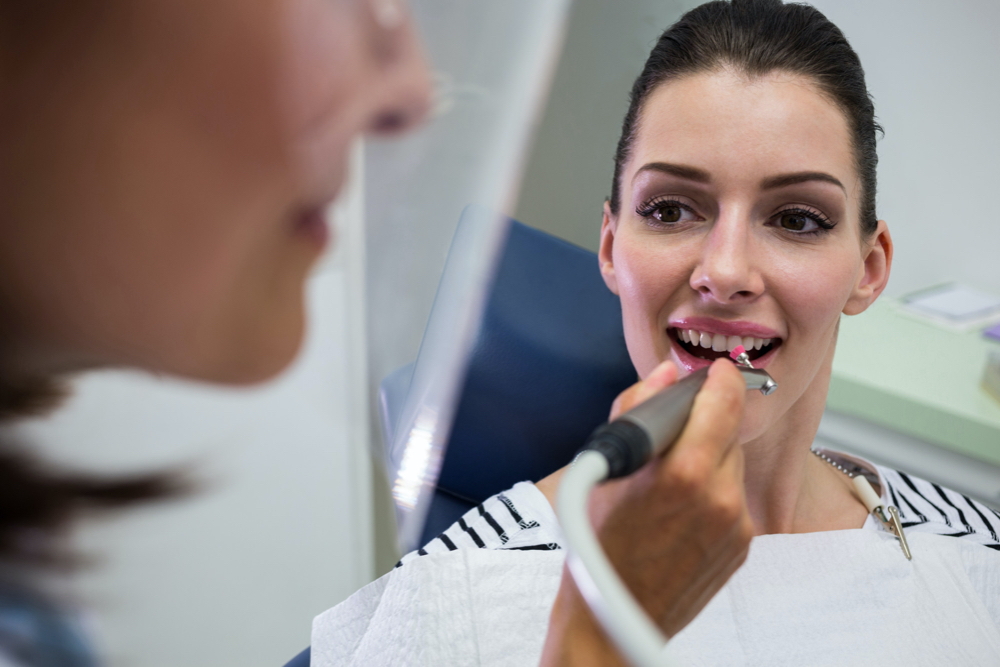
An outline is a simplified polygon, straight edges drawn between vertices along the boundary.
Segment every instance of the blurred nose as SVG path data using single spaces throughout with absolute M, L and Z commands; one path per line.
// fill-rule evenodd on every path
M 374 134 L 391 135 L 410 130 L 424 121 L 430 108 L 432 91 L 427 59 L 413 23 L 408 14 L 400 17 L 398 24 L 382 27 L 381 33 L 374 45 L 376 58 L 381 68 L 381 91 L 373 111 L 367 131 Z
M 691 275 L 690 286 L 706 301 L 721 305 L 738 305 L 751 302 L 763 293 L 764 281 L 754 262 L 753 238 L 750 224 L 745 217 L 735 214 L 720 216 L 705 239 L 698 261 Z

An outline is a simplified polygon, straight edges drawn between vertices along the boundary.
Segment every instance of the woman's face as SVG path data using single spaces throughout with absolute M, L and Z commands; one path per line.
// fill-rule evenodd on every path
M 4 35 L 17 35 L 3 54 L 3 101 L 0 105 L 0 312 L 4 353 L 29 370 L 58 370 L 95 365 L 126 364 L 216 381 L 251 382 L 271 376 L 291 360 L 303 335 L 303 282 L 328 240 L 322 213 L 342 186 L 351 139 L 361 132 L 394 132 L 418 122 L 428 104 L 428 81 L 424 60 L 407 17 L 389 0 L 83 0 L 42 4 L 46 9 L 3 10 Z
M 660 86 L 647 100 L 621 184 L 621 208 L 615 216 L 606 206 L 600 252 L 601 270 L 610 289 L 621 296 L 626 341 L 638 374 L 644 378 L 661 360 L 672 359 L 684 373 L 697 370 L 741 343 L 749 351 L 755 367 L 766 368 L 780 386 L 771 397 L 749 396 L 741 441 L 761 436 L 797 402 L 818 420 L 825 397 L 840 314 L 862 312 L 885 286 L 891 259 L 891 242 L 883 222 L 872 239 L 861 239 L 859 220 L 860 182 L 855 168 L 850 134 L 844 114 L 805 78 L 777 73 L 752 82 L 726 71 L 689 76 Z

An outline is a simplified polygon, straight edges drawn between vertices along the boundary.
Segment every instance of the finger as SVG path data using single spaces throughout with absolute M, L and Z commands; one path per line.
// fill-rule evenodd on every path
M 706 382 L 696 397 L 687 424 L 668 457 L 679 458 L 691 456 L 690 450 L 695 450 L 717 464 L 725 456 L 734 440 L 741 421 L 746 390 L 746 384 L 739 372 L 729 360 L 719 359 L 712 364 Z
M 734 439 L 729 448 L 724 454 L 719 466 L 720 474 L 721 478 L 737 483 L 742 488 L 744 484 L 745 466 L 744 454 L 742 446 Z
M 613 420 L 619 415 L 633 408 L 676 382 L 678 374 L 676 365 L 672 361 L 668 360 L 658 365 L 646 378 L 628 388 L 617 397 L 613 403 L 609 420 Z

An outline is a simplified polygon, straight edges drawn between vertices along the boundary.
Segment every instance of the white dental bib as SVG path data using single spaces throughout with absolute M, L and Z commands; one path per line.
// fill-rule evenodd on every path
M 914 560 L 906 561 L 894 536 L 877 530 L 860 529 L 792 535 L 771 535 L 754 538 L 747 561 L 699 616 L 670 642 L 668 651 L 678 667 L 705 665 L 749 666 L 794 665 L 927 665 L 1000 665 L 1000 552 L 952 537 L 914 532 L 909 536 Z M 349 665 L 533 665 L 538 663 L 547 628 L 549 612 L 559 584 L 566 551 L 532 552 L 475 549 L 432 554 L 404 564 L 314 620 L 312 639 L 312 665 L 318 667 Z
M 703 612 L 670 643 L 670 651 L 679 666 L 712 665 L 1000 665 L 1000 599 L 983 600 L 984 591 L 1000 592 L 1000 554 L 985 547 L 949 537 L 917 533 L 909 535 L 914 560 L 906 561 L 894 536 L 875 530 L 847 530 L 793 535 L 767 535 L 753 539 L 748 560 Z

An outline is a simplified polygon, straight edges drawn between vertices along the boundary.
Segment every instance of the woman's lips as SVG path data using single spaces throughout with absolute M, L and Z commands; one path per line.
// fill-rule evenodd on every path
M 325 248 L 329 242 L 330 238 L 330 231 L 323 208 L 313 208 L 302 211 L 296 218 L 294 224 L 294 230 L 297 235 L 306 239 L 321 249 Z
M 772 338 L 781 338 L 780 333 L 768 327 L 749 321 L 728 321 L 707 317 L 688 317 L 670 320 L 669 326 L 678 329 L 705 331 L 730 336 L 737 336 L 744 337 L 749 336 L 763 339 Z

